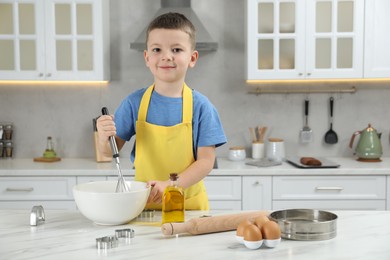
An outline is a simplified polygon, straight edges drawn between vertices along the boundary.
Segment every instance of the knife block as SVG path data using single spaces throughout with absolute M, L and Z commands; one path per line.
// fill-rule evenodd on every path
M 110 156 L 106 156 L 101 153 L 98 148 L 98 134 L 95 130 L 94 134 L 94 138 L 95 152 L 96 161 L 99 162 L 110 162 L 112 161 L 112 157 Z

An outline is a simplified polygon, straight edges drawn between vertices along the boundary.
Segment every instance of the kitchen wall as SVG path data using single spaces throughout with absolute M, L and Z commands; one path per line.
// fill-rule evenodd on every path
M 348 147 L 349 140 L 355 131 L 364 129 L 370 123 L 382 133 L 382 142 L 385 156 L 390 156 L 389 138 L 390 122 L 390 92 L 389 83 L 366 83 L 346 82 L 339 85 L 357 86 L 358 90 L 355 94 L 335 94 L 335 111 L 334 128 L 340 139 L 336 145 L 325 145 L 322 138 L 329 127 L 328 112 L 328 101 L 331 94 L 270 94 L 254 95 L 248 94 L 249 87 L 245 83 L 246 57 L 245 48 L 245 0 L 197 0 L 192 2 L 193 8 L 204 23 L 213 37 L 219 44 L 219 48 L 216 52 L 202 53 L 196 67 L 188 72 L 187 83 L 210 98 L 219 111 L 229 143 L 217 149 L 219 156 L 226 156 L 229 146 L 243 145 L 247 147 L 249 152 L 250 142 L 248 126 L 265 125 L 269 127 L 268 136 L 285 138 L 287 155 L 339 156 L 352 156 L 352 151 Z M 46 146 L 46 136 L 52 136 L 55 142 L 57 153 L 62 157 L 94 157 L 94 150 L 92 134 L 92 118 L 98 116 L 102 106 L 107 106 L 112 113 L 123 98 L 136 89 L 147 86 L 152 83 L 152 78 L 144 63 L 142 52 L 129 49 L 129 43 L 134 40 L 150 20 L 161 4 L 158 0 L 115 0 L 110 2 L 111 54 L 111 83 L 107 86 L 44 86 L 38 85 L 20 86 L 0 86 L 0 122 L 13 121 L 15 128 L 14 136 L 15 142 L 14 158 L 29 158 L 41 156 Z M 311 100 L 309 125 L 313 129 L 314 141 L 308 144 L 299 144 L 299 132 L 303 125 L 303 100 L 307 97 Z M 128 157 L 132 146 L 128 144 L 121 153 L 122 157 Z M 325 84 L 318 84 L 310 87 L 317 87 Z

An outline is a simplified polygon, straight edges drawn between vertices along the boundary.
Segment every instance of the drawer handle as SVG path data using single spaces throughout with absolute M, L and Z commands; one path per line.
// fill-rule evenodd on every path
M 341 187 L 316 187 L 316 190 L 330 190 L 337 191 L 341 191 L 345 188 Z
M 31 187 L 29 188 L 6 188 L 6 191 L 11 192 L 31 192 L 35 189 Z

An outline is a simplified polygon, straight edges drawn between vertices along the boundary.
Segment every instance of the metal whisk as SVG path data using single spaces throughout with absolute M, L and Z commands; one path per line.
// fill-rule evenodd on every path
M 118 172 L 118 180 L 116 188 L 116 192 L 128 192 L 130 191 L 130 187 L 129 186 L 126 182 L 123 176 L 120 165 L 119 154 L 116 142 L 114 136 L 110 136 L 109 140 L 110 142 L 111 149 L 113 154 L 113 158 L 115 159 L 116 165 Z M 102 110 L 102 114 L 105 115 L 109 115 L 108 109 L 105 107 L 103 107 Z

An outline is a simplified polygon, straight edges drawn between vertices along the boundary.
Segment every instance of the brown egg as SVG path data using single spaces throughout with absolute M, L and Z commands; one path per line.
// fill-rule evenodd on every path
M 236 235 L 242 237 L 244 236 L 244 230 L 246 226 L 254 224 L 252 222 L 248 220 L 245 220 L 243 221 L 239 224 L 237 228 Z
M 278 239 L 281 237 L 281 231 L 279 226 L 276 222 L 272 221 L 268 221 L 262 226 L 261 231 L 262 234 L 264 238 L 265 239 L 269 240 Z
M 254 223 L 260 230 L 261 228 L 265 223 L 269 221 L 269 218 L 266 216 L 262 216 L 255 218 Z
M 256 225 L 252 224 L 247 226 L 244 229 L 244 241 L 259 241 L 263 239 L 263 238 L 262 234 L 260 230 Z

